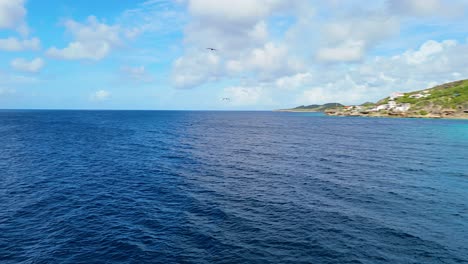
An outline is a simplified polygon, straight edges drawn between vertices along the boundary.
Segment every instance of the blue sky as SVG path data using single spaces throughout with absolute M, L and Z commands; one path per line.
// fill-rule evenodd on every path
M 167 109 L 196 110 L 267 110 L 307 104 L 334 102 L 353 104 L 376 100 L 396 91 L 408 91 L 429 87 L 438 83 L 468 78 L 468 0 L 382 0 L 378 1 L 336 0 L 325 1 L 303 0 L 141 0 L 95 1 L 49 0 L 0 0 L 0 108 L 45 109 Z M 214 47 L 217 51 L 208 51 L 206 47 Z

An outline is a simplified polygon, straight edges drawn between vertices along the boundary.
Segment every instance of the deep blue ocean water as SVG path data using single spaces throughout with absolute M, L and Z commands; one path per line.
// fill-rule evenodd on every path
M 259 112 L 95 111 L 0 111 L 0 263 L 468 263 L 468 120 L 438 120 L 328 117 L 315 114 Z

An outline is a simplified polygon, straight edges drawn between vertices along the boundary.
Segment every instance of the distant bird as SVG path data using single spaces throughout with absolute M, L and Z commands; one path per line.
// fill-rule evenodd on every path
M 217 51 L 217 49 L 213 48 L 207 48 L 207 50 L 213 51 Z

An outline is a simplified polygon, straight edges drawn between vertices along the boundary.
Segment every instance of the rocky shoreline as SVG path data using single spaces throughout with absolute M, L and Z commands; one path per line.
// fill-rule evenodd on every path
M 323 113 L 329 116 L 357 117 L 373 117 L 396 118 L 422 118 L 445 119 L 468 119 L 468 112 L 464 111 L 454 112 L 456 111 L 451 111 L 436 113 L 428 113 L 424 115 L 413 113 L 388 112 L 348 112 L 337 110 L 328 110 Z

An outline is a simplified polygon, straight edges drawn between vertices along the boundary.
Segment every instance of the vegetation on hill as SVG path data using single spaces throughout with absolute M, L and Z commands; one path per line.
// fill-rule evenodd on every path
M 431 88 L 407 93 L 394 95 L 396 98 L 387 97 L 374 104 L 369 102 L 358 106 L 351 106 L 326 110 L 326 113 L 330 115 L 355 116 L 393 116 L 410 117 L 457 118 L 468 118 L 468 79 L 459 81 L 448 83 Z
M 360 105 L 363 107 L 374 107 L 375 105 L 375 103 L 371 102 L 366 102 Z
M 406 93 L 401 97 L 395 99 L 396 104 L 407 103 L 411 104 L 411 111 L 420 111 L 422 110 L 430 112 L 429 113 L 437 110 L 448 109 L 458 110 L 463 109 L 468 109 L 468 80 L 462 80 L 441 85 L 428 89 Z M 378 102 L 378 104 L 384 104 L 389 102 L 390 98 L 386 98 Z M 427 95 L 427 97 L 418 98 L 414 98 L 417 94 Z
M 323 112 L 329 109 L 340 108 L 344 107 L 343 106 L 342 104 L 338 103 L 326 103 L 328 104 L 318 105 L 320 104 L 306 105 L 299 106 L 291 109 L 286 109 L 280 110 L 278 111 L 293 112 Z
M 368 102 L 359 105 L 351 106 L 347 106 L 337 103 L 330 103 L 322 105 L 316 105 L 301 106 L 291 109 L 282 110 L 282 111 L 301 112 L 324 112 L 330 115 L 355 116 L 391 116 L 414 117 L 439 117 L 468 118 L 468 79 L 436 86 L 432 88 L 401 94 L 396 93 L 395 98 L 388 97 L 381 100 L 376 103 Z
M 317 104 L 305 106 L 304 105 L 291 109 L 294 110 L 305 110 L 321 112 L 321 111 L 325 111 L 325 110 L 339 107 L 343 107 L 343 105 L 338 103 L 326 103 L 328 104 L 318 105 Z

